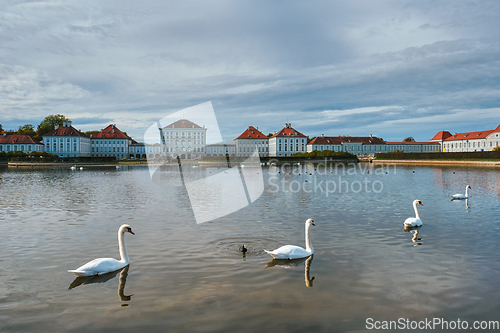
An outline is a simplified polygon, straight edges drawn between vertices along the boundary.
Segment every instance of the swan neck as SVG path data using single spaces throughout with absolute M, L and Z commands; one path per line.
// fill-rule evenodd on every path
M 311 224 L 307 223 L 305 229 L 305 239 L 306 251 L 313 252 L 313 248 L 311 242 L 310 243 L 310 238 L 309 233 Z
M 128 264 L 129 260 L 129 259 L 125 243 L 124 238 L 124 232 L 120 229 L 118 233 L 118 239 L 120 256 L 121 260 L 120 261 Z
M 420 218 L 417 207 L 417 203 L 416 200 L 413 204 L 414 209 L 416 217 L 416 218 L 420 220 Z
M 465 197 L 468 197 L 468 188 L 469 188 L 467 185 L 465 192 Z

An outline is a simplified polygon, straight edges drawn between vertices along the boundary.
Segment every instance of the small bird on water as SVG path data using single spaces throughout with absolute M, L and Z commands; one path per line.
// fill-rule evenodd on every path
M 245 254 L 248 250 L 246 246 L 244 244 L 239 248 L 240 252 L 241 252 Z

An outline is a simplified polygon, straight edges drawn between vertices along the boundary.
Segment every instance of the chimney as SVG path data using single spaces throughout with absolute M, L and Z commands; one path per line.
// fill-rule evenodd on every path
M 72 121 L 67 121 L 67 127 L 71 127 L 72 123 Z
M 324 137 L 324 134 L 321 134 L 322 137 Z
M 372 134 L 370 134 L 370 137 L 372 137 Z

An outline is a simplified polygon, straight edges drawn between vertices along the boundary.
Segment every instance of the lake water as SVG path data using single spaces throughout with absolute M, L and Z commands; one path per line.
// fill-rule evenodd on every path
M 0 168 L 0 226 L 0 332 L 110 332 L 114 331 L 183 332 L 353 332 L 366 330 L 368 322 L 407 320 L 416 322 L 436 318 L 449 322 L 466 321 L 470 327 L 474 321 L 498 321 L 500 310 L 500 170 L 493 168 L 425 166 L 388 166 L 360 164 L 354 169 L 331 169 L 322 165 L 279 168 L 263 167 L 264 191 L 260 198 L 242 209 L 213 221 L 196 224 L 186 188 L 161 186 L 152 182 L 147 167 L 87 168 L 83 170 Z M 119 257 L 116 232 L 122 223 L 128 223 L 137 235 L 125 234 L 131 264 L 126 270 L 98 278 L 74 281 L 76 275 L 66 272 L 98 257 Z M 304 222 L 312 217 L 317 225 L 310 228 L 315 255 L 308 260 L 273 262 L 263 249 L 271 250 L 285 244 L 304 246 Z M 424 225 L 417 231 L 404 232 L 403 220 L 414 215 L 412 201 L 419 198 L 423 203 L 418 209 Z M 450 201 L 452 193 L 464 193 L 467 183 L 472 187 L 469 201 Z M 196 172 L 203 176 L 223 170 L 199 167 Z M 249 249 L 245 257 L 238 250 L 245 243 Z

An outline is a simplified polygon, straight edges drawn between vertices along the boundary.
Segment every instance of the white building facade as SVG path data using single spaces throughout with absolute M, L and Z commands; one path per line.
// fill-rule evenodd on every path
M 412 152 L 418 153 L 423 152 L 440 152 L 440 144 L 436 142 L 386 142 L 379 138 L 371 136 L 367 137 L 353 137 L 347 136 L 329 137 L 321 136 L 319 137 L 315 137 L 307 146 L 307 152 L 329 150 L 338 152 L 339 151 L 347 152 L 358 155 L 381 153 L 398 151 L 407 153 Z
M 491 151 L 496 147 L 500 147 L 500 124 L 495 130 L 489 130 L 472 132 L 468 132 L 452 134 L 445 131 L 437 134 L 430 140 L 441 144 L 441 148 L 443 152 L 464 152 L 487 151 Z
M 98 132 L 91 135 L 91 155 L 101 157 L 114 157 L 117 159 L 125 159 L 129 157 L 129 146 L 131 139 L 125 135 L 122 131 L 117 128 L 115 124 L 112 124 Z
M 235 139 L 236 151 L 237 156 L 241 156 L 246 157 L 250 156 L 257 150 L 260 157 L 269 157 L 269 138 L 253 126 L 249 126 L 242 134 Z
M 236 156 L 237 154 L 237 149 L 235 144 L 224 144 L 220 143 L 218 144 L 214 144 L 206 145 L 205 148 L 205 152 L 206 156 Z
M 269 156 L 271 157 L 290 156 L 295 153 L 302 153 L 306 152 L 307 141 L 307 137 L 303 134 L 292 128 L 291 123 L 286 123 L 283 129 L 282 129 L 269 138 Z
M 44 152 L 44 145 L 40 142 L 32 138 L 28 135 L 9 135 L 3 134 L 5 135 L 0 135 L 0 152 L 11 152 L 20 151 L 24 153 L 39 152 Z
M 84 133 L 76 129 L 71 125 L 71 121 L 63 122 L 63 126 L 59 127 L 52 131 L 43 135 L 43 142 L 46 152 L 57 155 L 60 157 L 76 157 L 91 156 L 91 139 Z
M 132 143 L 129 144 L 129 158 L 132 159 L 147 159 L 145 146 L 143 143 L 139 143 L 132 140 Z
M 193 159 L 201 157 L 205 154 L 206 138 L 206 128 L 198 125 L 186 119 L 181 119 L 173 123 L 164 127 L 160 128 L 160 132 L 162 145 L 161 153 L 174 158 L 178 156 L 183 159 Z

